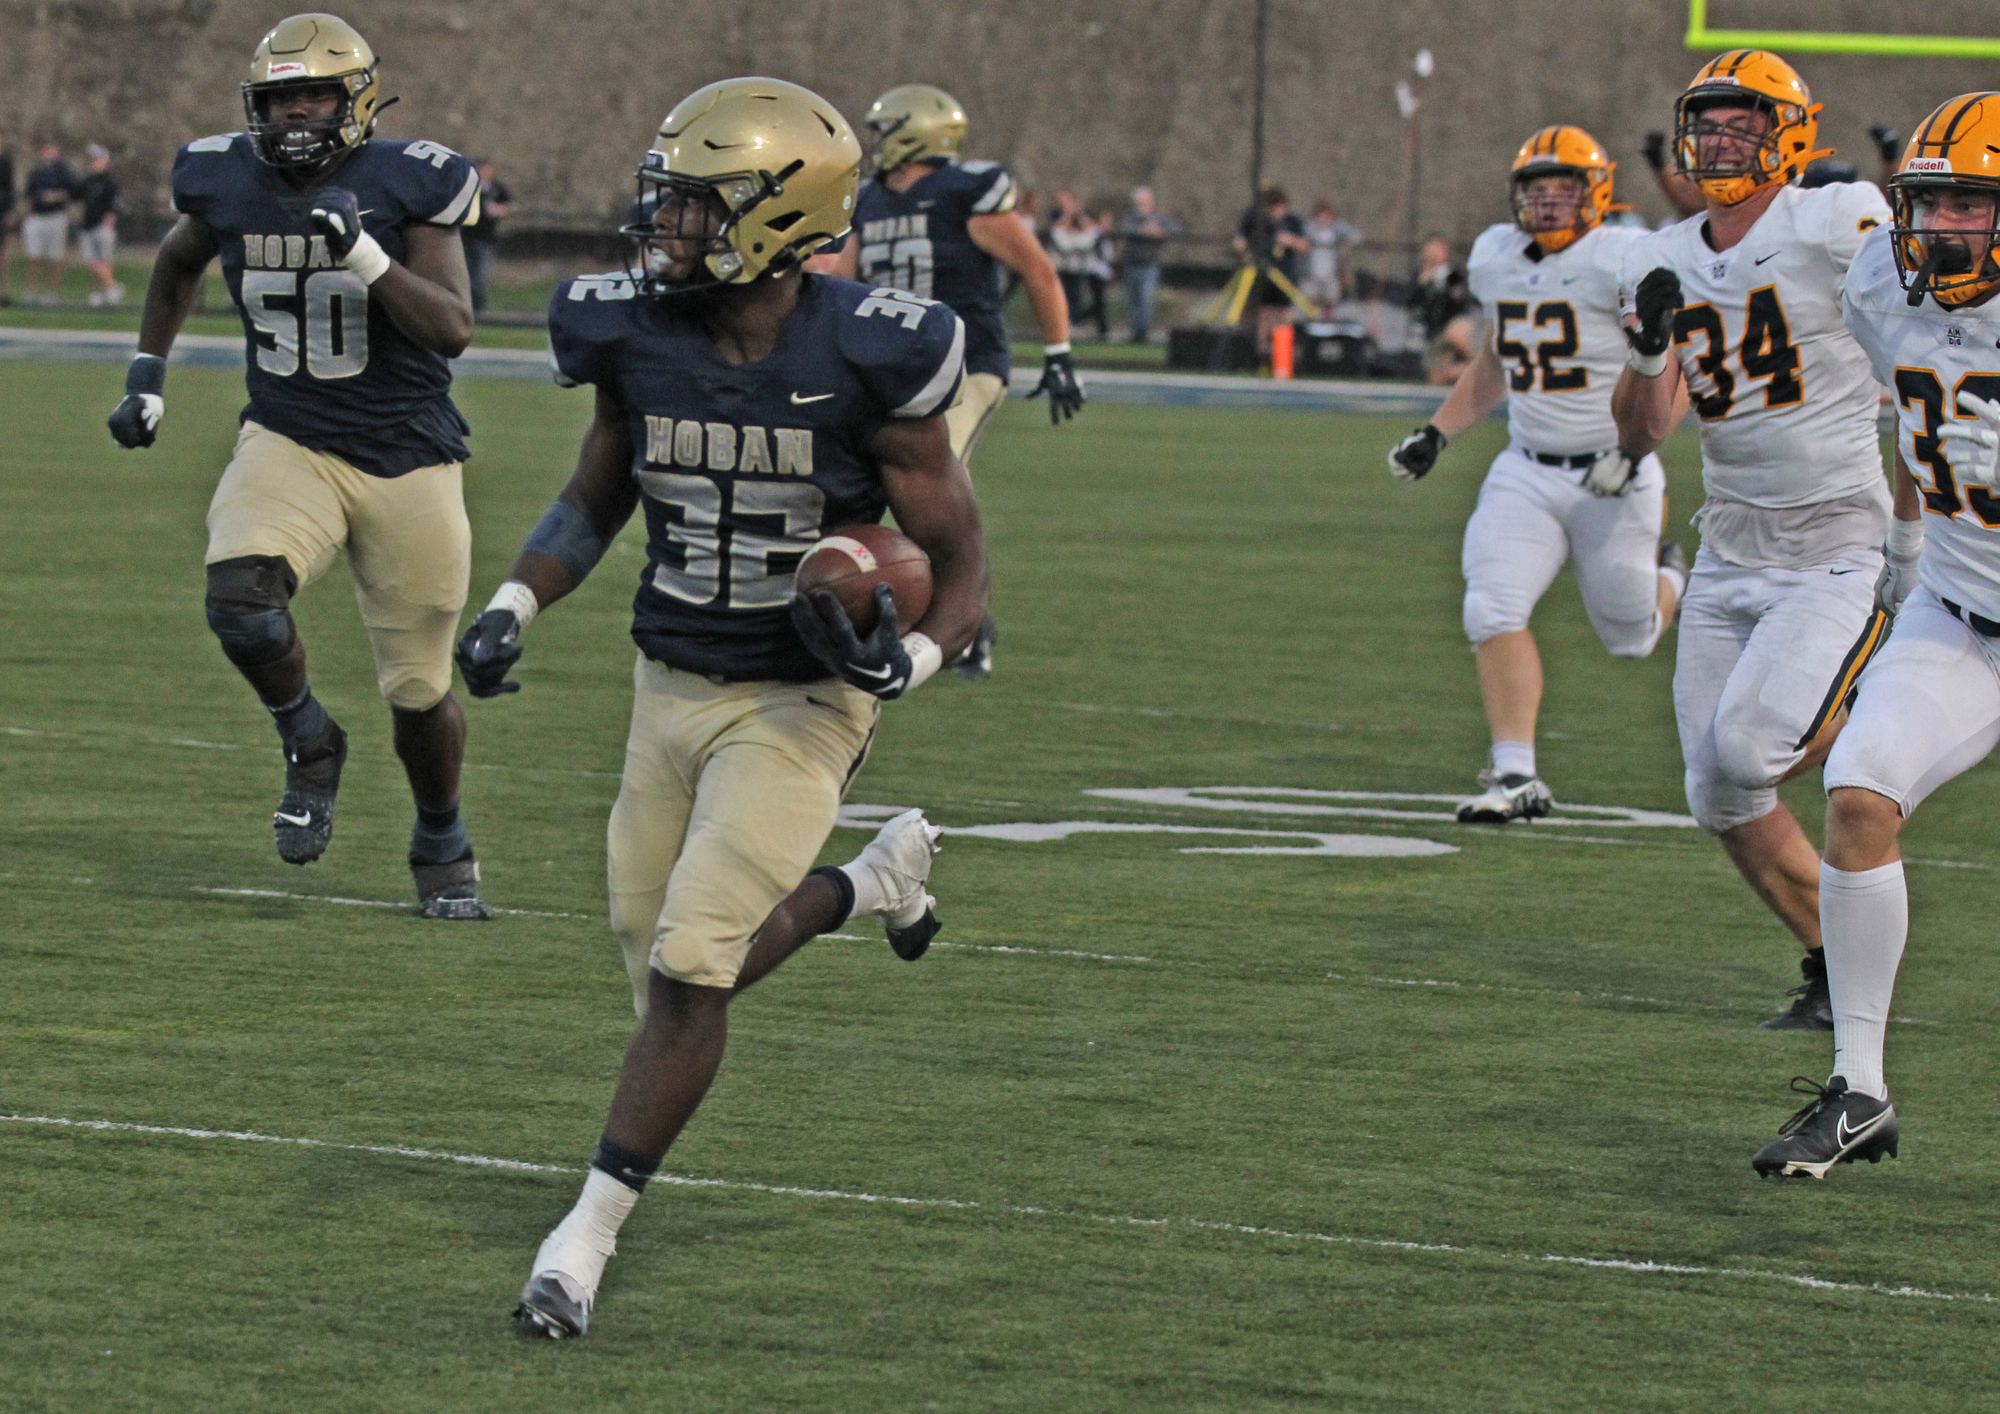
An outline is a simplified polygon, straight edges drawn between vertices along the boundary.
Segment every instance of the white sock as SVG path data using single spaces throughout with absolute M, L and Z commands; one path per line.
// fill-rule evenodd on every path
M 1687 579 L 1686 573 L 1677 569 L 1661 565 L 1658 571 L 1659 577 L 1667 581 L 1673 591 L 1676 602 L 1684 596 Z
M 1499 776 L 1517 775 L 1531 777 L 1536 775 L 1535 745 L 1531 742 L 1495 741 L 1491 749 L 1491 760 L 1494 773 Z
M 855 919 L 872 916 L 886 906 L 886 897 L 877 869 L 862 856 L 848 863 L 838 866 L 851 882 L 854 890 L 854 901 L 849 917 Z
M 575 1206 L 540 1245 L 531 1276 L 554 1270 L 582 1287 L 582 1299 L 587 1303 L 593 1299 L 605 1266 L 616 1249 L 616 1235 L 640 1195 L 637 1191 L 600 1170 L 592 1167 Z
M 1894 981 L 1907 936 L 1908 906 L 1903 864 L 1899 861 L 1872 869 L 1852 872 L 1821 864 L 1819 906 L 1835 1029 L 1835 1059 L 1832 1073 L 1845 1077 L 1849 1090 L 1878 1099 L 1888 1098 L 1883 1073 L 1884 1042 Z

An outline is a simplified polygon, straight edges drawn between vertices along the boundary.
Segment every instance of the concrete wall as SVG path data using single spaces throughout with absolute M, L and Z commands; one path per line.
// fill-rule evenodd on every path
M 853 118 L 881 88 L 914 78 L 947 86 L 972 113 L 971 152 L 1008 161 L 1031 188 L 1067 185 L 1097 201 L 1144 180 L 1195 231 L 1225 231 L 1247 185 L 1252 0 L 1011 0 L 987 4 L 885 0 L 569 0 L 477 0 L 409 5 L 360 0 L 340 10 L 371 37 L 398 105 L 383 118 L 384 134 L 428 136 L 497 160 L 527 215 L 545 219 L 608 219 L 630 192 L 629 173 L 667 107 L 695 85 L 739 73 L 765 72 L 818 88 Z M 1272 0 L 1269 172 L 1302 202 L 1329 195 L 1373 237 L 1398 235 L 1405 138 L 1392 90 L 1420 47 L 1437 56 L 1422 136 L 1421 223 L 1464 242 L 1504 213 L 1504 169 L 1520 139 L 1549 121 L 1582 122 L 1621 161 L 1621 195 L 1651 216 L 1664 211 L 1635 148 L 1640 132 L 1669 123 L 1671 100 L 1705 56 L 1682 47 L 1682 0 Z M 0 119 L 17 145 L 50 135 L 74 150 L 93 139 L 112 147 L 137 205 L 164 206 L 164 176 L 179 141 L 241 126 L 236 84 L 252 46 L 285 6 L 226 0 L 0 0 L 0 52 L 10 56 Z M 2000 87 L 2000 64 L 1800 55 L 1796 60 L 1826 107 L 1823 138 L 1872 166 L 1867 124 L 1886 119 L 1905 131 L 1940 100 L 1973 88 Z M 1992 0 L 1711 0 L 1713 24 L 2000 34 Z

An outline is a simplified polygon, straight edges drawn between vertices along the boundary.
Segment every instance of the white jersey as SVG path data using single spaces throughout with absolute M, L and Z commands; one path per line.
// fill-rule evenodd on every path
M 1627 251 L 1649 234 L 1641 229 L 1599 226 L 1556 254 L 1531 258 L 1529 251 L 1539 251 L 1532 238 L 1510 222 L 1489 227 L 1474 244 L 1468 264 L 1469 287 L 1482 306 L 1490 340 L 1508 374 L 1508 414 L 1512 440 L 1529 451 L 1565 455 L 1601 452 L 1617 445 L 1618 437 L 1610 406 L 1611 394 L 1626 363 L 1626 344 L 1620 320 L 1619 282 Z
M 1927 296 L 1918 308 L 1909 307 L 1894 261 L 1888 230 L 1873 234 L 1850 270 L 1843 302 L 1847 324 L 1866 353 L 1880 382 L 1891 389 L 1898 407 L 1897 449 L 1922 490 L 1926 532 L 1920 578 L 1939 597 L 2000 621 L 2000 487 L 1969 484 L 1950 465 L 1952 443 L 1941 443 L 1935 433 L 1951 418 L 1967 416 L 1956 407 L 1961 390 L 1986 399 L 2000 398 L 2000 301 L 1976 308 L 1944 309 Z
M 1675 350 L 1701 420 L 1704 486 L 1711 497 L 1768 509 L 1791 508 L 1848 497 L 1882 486 L 1883 470 L 1876 427 L 1878 393 L 1865 355 L 1842 320 L 1841 291 L 1848 268 L 1868 234 L 1891 221 L 1886 201 L 1875 185 L 1856 182 L 1807 189 L 1784 187 L 1739 243 L 1718 253 L 1705 237 L 1706 216 L 1698 214 L 1632 245 L 1621 281 L 1628 313 L 1639 281 L 1653 268 L 1668 267 L 1679 275 L 1685 306 L 1675 322 Z

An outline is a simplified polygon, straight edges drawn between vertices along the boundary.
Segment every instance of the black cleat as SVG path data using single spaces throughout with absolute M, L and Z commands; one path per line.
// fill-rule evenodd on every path
M 1833 1017 L 1823 951 L 1815 950 L 1806 953 L 1801 960 L 1803 984 L 1786 994 L 1795 999 L 1789 1009 L 1762 1022 L 1761 1029 L 1833 1031 Z
M 478 895 L 479 867 L 469 848 L 459 860 L 441 864 L 422 862 L 413 857 L 409 862 L 424 918 L 461 921 L 481 921 L 491 919 L 495 913 Z
M 331 719 L 314 738 L 295 749 L 286 747 L 286 790 L 272 820 L 278 853 L 285 862 L 304 865 L 320 858 L 328 846 L 333 828 L 335 799 L 347 752 L 347 735 Z
M 992 676 L 993 651 L 999 636 L 997 625 L 990 616 L 982 621 L 972 643 L 954 665 L 955 670 L 962 678 L 973 681 L 984 681 Z
M 1845 1078 L 1835 1075 L 1823 1087 L 1805 1077 L 1793 1077 L 1791 1090 L 1816 1097 L 1781 1126 L 1779 1138 L 1763 1146 L 1751 1160 L 1759 1176 L 1789 1177 L 1804 1174 L 1823 1180 L 1828 1170 L 1837 1164 L 1862 1159 L 1872 1163 L 1897 1155 L 1900 1129 L 1892 1103 L 1849 1092 Z
M 513 1315 L 524 1335 L 555 1340 L 580 1338 L 587 1332 L 590 1316 L 590 1301 L 573 1296 L 570 1287 L 559 1272 L 549 1271 L 534 1275 L 524 1287 Z

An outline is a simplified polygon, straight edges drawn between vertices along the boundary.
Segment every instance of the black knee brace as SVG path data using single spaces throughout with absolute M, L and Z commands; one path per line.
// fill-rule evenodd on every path
M 278 556 L 244 556 L 207 565 L 206 615 L 208 624 L 220 642 L 226 657 L 239 668 L 259 667 L 280 661 L 290 652 L 297 637 L 287 605 L 297 588 L 297 578 L 285 558 Z

